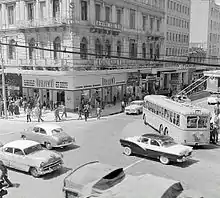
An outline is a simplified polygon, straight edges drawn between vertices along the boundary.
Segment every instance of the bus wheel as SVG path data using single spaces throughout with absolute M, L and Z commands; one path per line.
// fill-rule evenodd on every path
M 163 125 L 161 124 L 159 128 L 159 133 L 162 134 L 163 132 Z
M 168 135 L 168 131 L 167 126 L 164 130 L 164 135 Z
M 147 125 L 146 116 L 144 114 L 143 118 L 144 116 L 143 120 L 144 118 L 144 124 Z

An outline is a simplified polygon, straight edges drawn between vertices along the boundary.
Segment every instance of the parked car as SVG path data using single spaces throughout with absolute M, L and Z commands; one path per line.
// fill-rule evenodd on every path
M 84 164 L 75 169 L 67 175 L 64 179 L 63 191 L 64 193 L 63 197 L 68 198 L 75 198 L 73 197 L 82 198 L 93 198 L 97 197 L 108 198 L 115 198 L 113 197 L 122 198 L 147 198 L 145 197 L 154 198 L 176 197 L 184 190 L 180 182 L 156 176 L 150 174 L 146 174 L 138 176 L 134 176 L 126 173 L 123 168 L 115 167 L 107 164 L 103 164 L 96 161 Z
M 128 156 L 135 154 L 154 158 L 158 158 L 162 164 L 168 164 L 172 161 L 173 162 L 183 162 L 190 158 L 192 154 L 192 147 L 186 146 L 179 144 L 176 143 L 171 137 L 163 135 L 157 134 L 144 134 L 144 135 L 125 138 L 126 139 L 120 139 L 120 143 L 124 148 L 124 154 Z
M 36 141 L 43 145 L 48 149 L 52 149 L 54 147 L 63 147 L 75 144 L 75 138 L 72 137 L 67 134 L 60 126 L 55 124 L 43 123 L 44 124 L 39 124 L 35 126 L 29 130 L 24 130 L 26 131 L 21 132 L 21 137 L 22 139 L 26 139 Z
M 142 100 L 135 100 L 137 101 L 132 101 L 129 106 L 128 105 L 125 109 L 125 113 L 128 114 L 141 114 L 143 111 L 143 107 L 144 101 Z
M 220 95 L 218 99 L 218 95 L 216 94 L 214 94 L 210 96 L 207 98 L 207 101 L 208 105 L 214 105 L 219 103 L 220 105 Z
M 26 172 L 29 172 L 32 176 L 37 177 L 57 170 L 61 168 L 63 163 L 62 156 L 61 154 L 43 149 L 41 145 L 37 142 L 29 140 L 17 140 L 8 143 L 4 145 L 4 146 L 0 148 L 0 159 L 3 163 L 4 165 L 8 167 Z

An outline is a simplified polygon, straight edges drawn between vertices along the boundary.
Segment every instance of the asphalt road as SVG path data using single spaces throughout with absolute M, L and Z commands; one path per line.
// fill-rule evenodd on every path
M 155 160 L 138 158 L 139 157 L 129 157 L 122 154 L 122 150 L 118 140 L 123 136 L 127 136 L 135 134 L 138 131 L 154 132 L 154 130 L 148 126 L 145 126 L 142 121 L 140 116 L 129 116 L 121 114 L 102 119 L 98 121 L 94 119 L 90 120 L 86 123 L 83 121 L 71 121 L 61 122 L 60 125 L 71 135 L 75 137 L 78 145 L 78 147 L 70 148 L 67 150 L 57 150 L 63 153 L 64 157 L 64 167 L 61 171 L 53 173 L 37 179 L 25 173 L 13 170 L 9 170 L 9 178 L 20 186 L 17 188 L 12 188 L 8 189 L 9 194 L 5 198 L 46 198 L 50 197 L 57 198 L 63 198 L 62 190 L 63 180 L 70 170 L 75 168 L 85 162 L 96 160 L 106 163 L 126 168 L 127 173 L 134 175 L 139 175 L 149 173 L 181 181 L 185 188 L 192 188 L 199 191 L 204 194 L 206 198 L 220 198 L 220 173 L 219 169 L 220 161 L 220 147 L 216 146 L 209 146 L 205 148 L 199 148 L 194 151 L 193 158 L 187 162 L 182 164 L 173 164 L 165 166 Z M 6 121 L 0 120 L 0 141 L 4 143 L 20 138 L 19 132 L 37 123 L 26 123 L 18 121 Z M 206 105 L 203 100 L 196 102 L 200 105 Z M 125 131 L 129 128 L 129 132 Z

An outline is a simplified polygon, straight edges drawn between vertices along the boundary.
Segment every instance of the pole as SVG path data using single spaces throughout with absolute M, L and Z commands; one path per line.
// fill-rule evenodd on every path
M 7 102 L 6 94 L 5 79 L 4 68 L 4 64 L 3 57 L 1 61 L 2 61 L 2 91 L 3 95 L 4 109 L 4 113 L 6 120 L 8 118 L 7 113 L 7 104 L 6 100 Z

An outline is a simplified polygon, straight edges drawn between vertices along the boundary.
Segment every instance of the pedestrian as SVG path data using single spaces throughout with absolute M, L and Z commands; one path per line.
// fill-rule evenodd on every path
M 82 116 L 82 105 L 81 103 L 78 107 L 78 116 L 79 114 L 78 120 L 82 120 L 83 119 Z
M 99 104 L 96 111 L 97 115 L 97 120 L 99 120 L 101 116 L 101 108 Z
M 31 118 L 32 108 L 31 110 L 30 105 L 28 105 L 26 110 L 27 116 L 27 122 L 31 122 Z
M 56 122 L 61 121 L 61 119 L 59 115 L 59 108 L 56 104 L 54 107 L 54 112 L 55 120 Z
M 214 115 L 212 119 L 213 127 L 213 135 L 214 143 L 215 145 L 218 141 L 218 133 L 220 121 L 219 118 L 219 114 L 218 110 L 215 110 L 214 113 Z
M 14 108 L 12 102 L 10 102 L 8 106 L 9 115 L 12 116 L 13 116 L 14 112 Z
M 42 119 L 42 110 L 41 106 L 39 106 L 37 107 L 38 117 L 38 122 L 43 121 L 41 122 L 45 121 Z
M 124 100 L 122 100 L 121 105 L 121 111 L 124 112 L 125 108 L 125 104 Z
M 115 95 L 114 94 L 113 100 L 113 104 L 116 105 L 116 99 L 117 99 Z
M 63 104 L 62 111 L 62 113 L 61 117 L 62 119 L 64 115 L 66 119 L 67 117 L 67 110 L 65 104 Z
M 86 104 L 84 107 L 84 112 L 85 120 L 86 122 L 89 116 L 89 104 Z
M 3 180 L 7 183 L 7 187 L 13 187 L 13 183 L 9 180 L 8 175 L 8 171 L 6 167 L 2 161 L 0 159 L 0 169 L 2 172 L 1 178 L 0 179 Z

